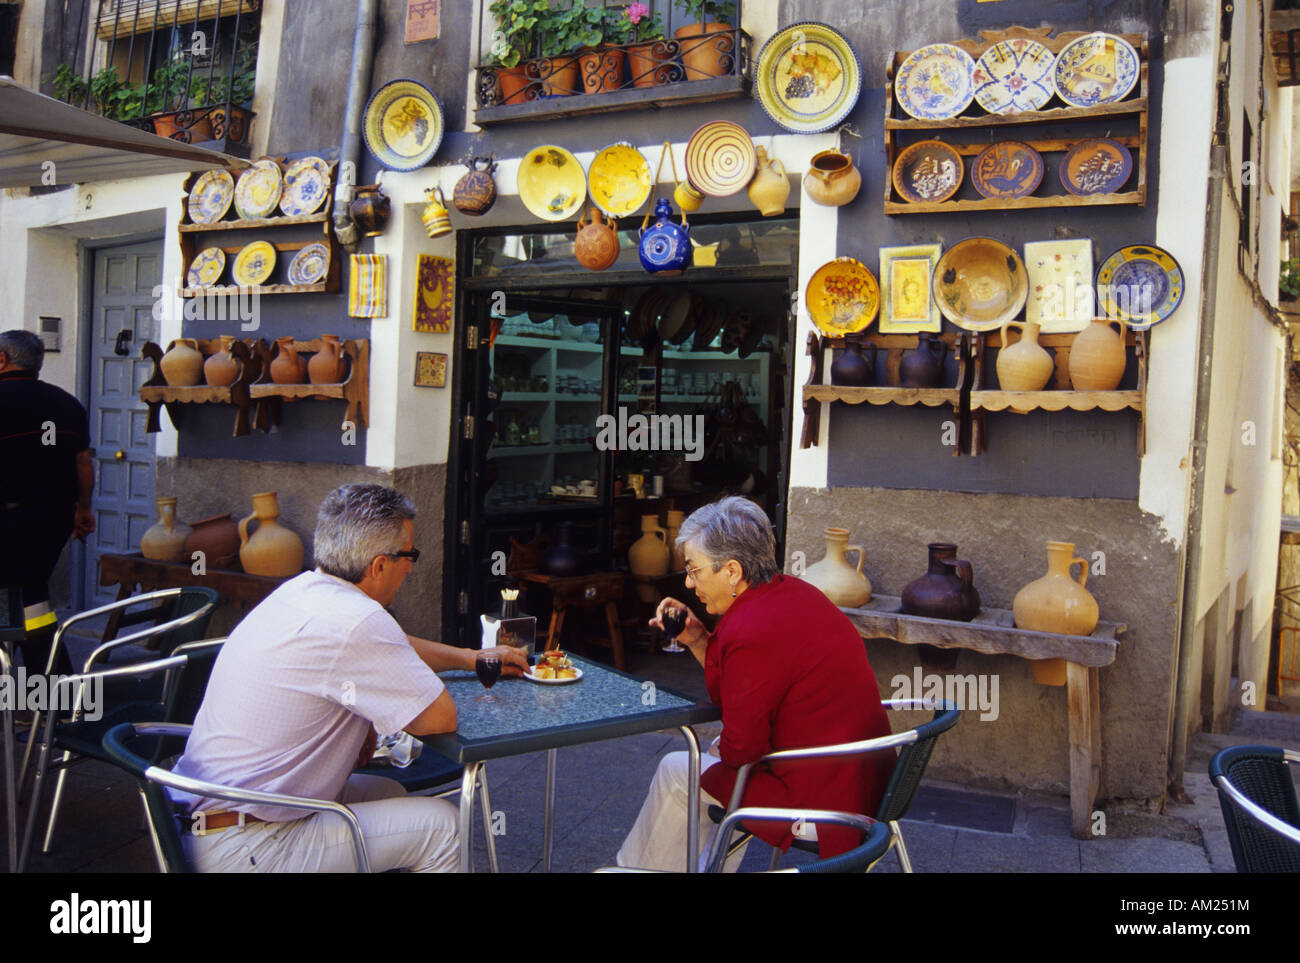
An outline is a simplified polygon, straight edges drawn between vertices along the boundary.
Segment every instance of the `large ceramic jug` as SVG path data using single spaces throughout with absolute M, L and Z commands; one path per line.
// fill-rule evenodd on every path
M 811 199 L 822 206 L 841 206 L 855 199 L 861 185 L 861 176 L 848 155 L 835 150 L 824 150 L 813 156 L 810 162 L 810 168 L 804 179 L 804 185 Z
M 578 229 L 574 245 L 576 259 L 586 268 L 593 271 L 605 270 L 616 262 L 619 254 L 619 243 L 615 220 L 604 221 L 598 208 L 591 207 L 586 220 L 580 215 L 577 225 Z
M 176 520 L 175 512 L 177 501 L 177 497 L 158 497 L 156 501 L 159 519 L 157 523 L 145 532 L 141 539 L 140 547 L 141 553 L 146 559 L 176 563 L 184 562 L 188 560 L 185 550 L 185 543 L 192 530 L 190 526 Z
M 422 221 L 428 237 L 435 238 L 451 233 L 453 229 L 445 203 L 445 199 L 440 188 L 436 186 L 425 190 L 427 202 L 422 212 Z
M 973 585 L 973 571 L 970 562 L 956 558 L 956 545 L 951 543 L 932 543 L 928 545 L 929 557 L 927 573 L 909 583 L 902 594 L 902 611 L 908 614 L 968 622 L 980 613 L 980 598 Z
M 831 366 L 831 385 L 867 387 L 874 384 L 877 350 L 874 344 L 868 345 L 872 354 L 869 360 L 863 352 L 863 345 L 857 341 L 849 341 L 846 346 L 846 350 L 837 357 Z
M 628 553 L 629 567 L 633 574 L 647 576 L 661 576 L 668 573 L 671 555 L 667 542 L 667 533 L 658 523 L 658 516 L 654 514 L 641 515 L 641 527 L 643 534 L 630 548 Z
M 1016 627 L 1037 631 L 1086 636 L 1093 632 L 1099 619 L 1099 607 L 1094 597 L 1085 588 L 1089 565 L 1086 559 L 1074 556 L 1074 543 L 1048 541 L 1046 545 L 1048 558 L 1048 569 L 1045 575 L 1023 587 L 1016 595 L 1012 605 Z M 1031 661 L 1031 668 L 1040 684 L 1064 685 L 1066 671 L 1064 659 L 1048 659 Z M 1072 576 L 1072 567 L 1075 563 L 1081 566 L 1077 582 Z
M 944 380 L 944 369 L 943 362 L 947 344 L 933 334 L 924 333 L 919 336 L 917 347 L 904 353 L 900 362 L 899 373 L 899 383 L 900 387 L 921 388 L 941 387 Z
M 235 338 L 231 336 L 220 336 L 220 350 L 208 357 L 203 366 L 204 379 L 209 386 L 227 386 L 234 383 L 238 378 L 242 368 L 242 363 L 234 357 L 231 351 Z
M 277 577 L 297 576 L 302 570 L 304 548 L 301 538 L 278 522 L 279 510 L 276 491 L 253 494 L 253 513 L 239 522 L 240 545 L 239 556 L 244 571 L 250 574 Z M 257 529 L 250 538 L 248 532 L 249 522 L 258 521 Z
M 453 204 L 461 213 L 471 216 L 480 216 L 488 212 L 495 203 L 497 191 L 492 175 L 497 166 L 493 154 L 485 157 L 475 157 L 470 161 L 469 170 L 456 184 L 453 191 Z
M 679 572 L 685 569 L 684 549 L 676 543 L 680 528 L 686 516 L 685 511 L 669 510 L 665 513 L 667 517 L 667 533 L 671 556 L 670 562 L 672 571 Z
M 180 338 L 172 342 L 159 364 L 163 376 L 168 385 L 174 387 L 199 385 L 203 378 L 204 358 L 198 348 L 196 339 Z
M 273 382 L 277 384 L 306 384 L 308 371 L 306 359 L 298 355 L 295 345 L 295 339 L 291 336 L 276 338 L 277 355 L 270 365 L 270 373 Z
M 374 237 L 382 234 L 391 216 L 391 203 L 389 198 L 383 194 L 378 184 L 356 187 L 354 198 L 349 208 L 351 217 L 366 237 Z
M 307 366 L 308 374 L 311 384 L 338 384 L 343 381 L 346 370 L 346 358 L 341 349 L 339 335 L 323 334 L 321 338 L 322 346 L 320 351 L 313 355 Z
M 1126 324 L 1120 319 L 1098 318 L 1076 336 L 1071 345 L 1069 359 L 1069 371 L 1072 384 L 1075 390 L 1116 390 L 1123 377 L 1127 361 L 1124 332 Z M 1119 325 L 1118 332 L 1111 325 Z
M 748 188 L 748 195 L 751 201 L 764 217 L 776 216 L 784 212 L 789 194 L 791 189 L 786 170 L 779 159 L 769 159 L 764 147 L 758 146 L 756 150 L 756 172 Z
M 826 557 L 805 570 L 803 578 L 821 590 L 832 603 L 844 607 L 860 607 L 870 600 L 872 593 L 872 585 L 863 572 L 865 553 L 861 546 L 848 544 L 850 533 L 848 529 L 831 527 L 824 530 L 826 545 Z M 858 552 L 857 567 L 850 564 L 845 556 L 849 552 Z
M 228 512 L 195 522 L 184 546 L 186 558 L 191 560 L 194 552 L 202 552 L 206 569 L 230 569 L 236 566 L 240 545 L 239 527 Z
M 1051 354 L 1038 343 L 1040 324 L 1033 322 L 1007 322 L 1002 327 L 1002 345 L 997 358 L 996 368 L 1000 388 L 1007 391 L 1041 391 L 1051 378 L 1054 368 L 1054 363 Z M 1008 344 L 1009 329 L 1014 326 L 1022 328 L 1021 338 L 1014 344 Z
M 670 222 L 672 206 L 667 199 L 661 198 L 656 203 L 654 214 L 656 221 L 652 226 L 643 225 L 640 231 L 639 256 L 642 265 L 647 272 L 668 275 L 679 274 L 691 265 L 692 249 L 689 236 L 689 225 L 683 215 L 681 226 Z

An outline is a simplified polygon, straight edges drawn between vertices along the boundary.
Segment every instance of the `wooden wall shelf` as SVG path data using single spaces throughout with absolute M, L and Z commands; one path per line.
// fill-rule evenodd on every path
M 258 349 L 260 339 L 237 340 L 232 343 L 231 354 L 241 362 L 241 372 L 235 382 L 228 386 L 220 387 L 206 385 L 186 386 L 171 386 L 167 384 L 160 367 L 164 351 L 157 343 L 146 342 L 142 349 L 142 355 L 154 363 L 153 373 L 140 389 L 140 397 L 147 405 L 146 433 L 155 433 L 161 430 L 159 409 L 164 406 L 174 427 L 180 431 L 183 421 L 183 409 L 179 406 L 187 404 L 231 404 L 237 408 L 233 433 L 236 437 L 250 434 L 249 408 L 251 404 L 249 386 L 261 372 L 262 356 Z M 222 344 L 219 339 L 195 339 L 199 350 L 207 357 L 219 351 Z M 168 344 L 168 351 L 175 342 Z
M 261 376 L 249 388 L 250 397 L 258 402 L 254 425 L 268 432 L 271 426 L 279 424 L 282 401 L 294 402 L 306 399 L 331 400 L 345 400 L 347 404 L 342 427 L 362 425 L 368 427 L 370 345 L 368 339 L 349 339 L 340 341 L 340 352 L 348 358 L 348 376 L 343 382 L 335 384 L 276 384 L 271 379 L 270 366 L 279 349 L 278 344 L 273 347 L 262 344 Z M 322 338 L 304 341 L 294 340 L 294 349 L 301 355 L 315 354 L 323 349 Z
M 1067 409 L 1078 411 L 1085 411 L 1099 409 L 1111 412 L 1127 409 L 1142 411 L 1144 400 L 1142 391 L 1083 391 L 1067 390 L 1017 391 L 982 390 L 971 392 L 970 401 L 972 410 L 996 411 L 1011 410 L 1017 413 L 1026 413 L 1036 410 L 1059 411 Z

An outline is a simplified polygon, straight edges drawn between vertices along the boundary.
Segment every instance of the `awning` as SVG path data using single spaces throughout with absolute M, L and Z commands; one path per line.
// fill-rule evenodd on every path
M 0 187 L 14 187 L 91 182 L 215 168 L 243 169 L 249 162 L 219 152 L 156 136 L 64 103 L 24 87 L 7 76 L 0 76 Z

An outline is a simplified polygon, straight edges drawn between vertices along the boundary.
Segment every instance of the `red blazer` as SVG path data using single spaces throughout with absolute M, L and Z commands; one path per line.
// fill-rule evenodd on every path
M 706 684 L 713 702 L 722 708 L 721 761 L 702 773 L 702 787 L 725 805 L 729 802 L 738 767 L 776 750 L 860 741 L 890 734 L 891 729 L 861 637 L 851 623 L 817 588 L 797 578 L 779 575 L 770 582 L 749 588 L 734 601 L 709 639 L 705 662 Z M 743 801 L 745 806 L 783 806 L 837 810 L 874 816 L 897 757 L 894 749 L 830 762 L 800 761 L 751 769 Z M 822 857 L 837 855 L 860 844 L 861 834 L 853 830 L 817 827 Z M 771 845 L 788 849 L 793 837 L 787 824 L 768 822 L 746 826 Z

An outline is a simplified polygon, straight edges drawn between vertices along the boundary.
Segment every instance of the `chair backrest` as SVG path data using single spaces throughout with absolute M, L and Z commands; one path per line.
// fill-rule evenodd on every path
M 173 650 L 172 655 L 186 655 L 185 665 L 169 679 L 164 698 L 167 709 L 165 721 L 171 723 L 192 724 L 201 705 L 212 670 L 225 642 L 226 638 L 216 638 L 182 643 Z
M 221 600 L 220 594 L 211 588 L 202 586 L 187 586 L 180 589 L 180 593 L 170 605 L 170 610 L 160 613 L 162 621 L 170 621 L 204 608 L 205 612 L 197 619 L 183 626 L 164 633 L 156 637 L 156 643 L 159 654 L 163 656 L 170 655 L 177 647 L 187 643 L 205 639 L 211 618 Z
M 1218 792 L 1236 868 L 1240 872 L 1300 872 L 1300 844 L 1269 827 L 1246 808 L 1249 802 L 1300 831 L 1300 814 L 1289 759 L 1298 760 L 1300 756 L 1275 747 L 1259 746 L 1237 746 L 1222 750 L 1212 758 L 1209 770 Z M 1226 782 L 1247 798 L 1245 803 L 1233 798 L 1224 786 Z
M 934 703 L 921 700 L 885 700 L 884 707 L 892 709 L 912 709 L 935 708 L 934 716 L 930 721 L 916 727 L 917 738 L 914 742 L 900 747 L 897 760 L 875 817 L 881 821 L 890 822 L 902 819 L 908 811 L 923 777 L 939 735 L 955 726 L 960 717 L 960 711 L 952 702 L 944 701 L 941 706 L 935 707 Z
M 167 873 L 185 873 L 193 871 L 185 856 L 177 810 L 163 786 L 148 779 L 147 771 L 159 760 L 183 752 L 185 736 L 139 733 L 131 723 L 123 723 L 110 730 L 104 737 L 103 744 L 105 751 L 119 766 L 137 779 L 144 798 L 155 849 Z

